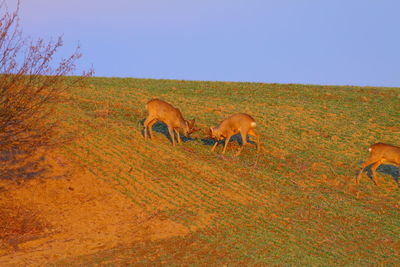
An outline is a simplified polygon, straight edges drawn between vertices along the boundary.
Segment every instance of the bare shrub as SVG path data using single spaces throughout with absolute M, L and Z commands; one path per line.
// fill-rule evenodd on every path
M 66 77 L 72 74 L 76 67 L 75 63 L 81 56 L 78 46 L 72 55 L 55 63 L 55 55 L 63 44 L 62 37 L 58 38 L 54 41 L 46 41 L 42 39 L 34 40 L 23 37 L 19 22 L 19 2 L 15 12 L 9 12 L 3 1 L 0 5 L 0 178 L 12 178 L 19 175 L 25 175 L 32 169 L 26 164 L 26 160 L 30 158 L 41 148 L 45 148 L 58 143 L 62 141 L 57 133 L 58 122 L 51 114 L 56 104 L 62 101 L 63 93 L 77 83 L 82 81 L 84 76 L 90 76 L 93 72 L 84 73 L 80 76 Z

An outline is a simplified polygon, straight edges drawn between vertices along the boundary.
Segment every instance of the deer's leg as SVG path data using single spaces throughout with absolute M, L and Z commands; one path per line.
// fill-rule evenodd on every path
M 213 146 L 211 150 L 213 152 L 215 149 L 219 142 L 217 141 L 216 141 Z
M 375 185 L 379 185 L 379 184 L 376 178 L 376 170 L 382 163 L 382 161 L 380 161 L 376 162 L 371 168 L 372 174 L 373 183 L 374 181 Z
M 238 156 L 240 155 L 242 151 L 245 146 L 246 144 L 247 146 L 247 133 L 243 132 L 241 132 L 242 144 L 242 145 L 239 149 L 237 153 L 234 155 Z
M 258 134 L 257 135 L 253 129 L 252 129 L 247 133 L 250 135 L 251 135 L 255 137 L 257 141 L 256 140 L 257 144 L 257 153 L 261 152 L 260 151 L 260 138 Z
M 231 135 L 228 135 L 225 140 L 224 148 L 222 154 L 224 154 L 226 150 L 226 149 L 231 137 Z
M 179 128 L 177 129 L 175 128 L 174 130 L 177 136 L 178 143 L 181 144 L 181 139 L 180 135 Z
M 367 159 L 360 167 L 359 173 L 358 174 L 356 178 L 356 183 L 359 184 L 360 180 L 360 179 L 365 168 L 375 162 L 376 161 L 373 161 L 369 159 Z
M 146 121 L 145 119 L 143 126 L 144 124 L 144 137 L 146 141 L 147 139 L 147 129 L 149 125 L 149 123 L 154 119 L 150 117 L 150 116 L 146 118 Z
M 149 132 L 150 134 L 150 138 L 153 139 L 154 137 L 152 128 L 153 126 L 157 121 L 157 119 L 155 119 L 151 121 L 148 125 Z
M 175 146 L 175 144 L 174 131 L 172 127 L 168 126 L 168 129 L 170 136 L 172 140 L 173 146 Z

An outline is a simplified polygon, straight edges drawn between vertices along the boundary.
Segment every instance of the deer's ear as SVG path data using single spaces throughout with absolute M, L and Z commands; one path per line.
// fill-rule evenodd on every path
M 195 119 L 191 119 L 193 120 L 189 121 L 189 126 L 192 127 L 195 125 Z
M 211 137 L 213 133 L 213 131 L 212 127 L 209 127 L 208 129 L 208 133 Z

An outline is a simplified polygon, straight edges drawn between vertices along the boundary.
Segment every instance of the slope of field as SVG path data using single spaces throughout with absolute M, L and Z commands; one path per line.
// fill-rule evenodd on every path
M 65 128 L 76 132 L 78 136 L 73 143 L 63 148 L 63 156 L 71 158 L 96 177 L 127 197 L 137 206 L 161 220 L 169 220 L 186 229 L 186 234 L 158 239 L 151 238 L 137 243 L 132 235 L 132 243 L 77 257 L 73 256 L 58 262 L 54 266 L 110 264 L 123 265 L 195 265 L 210 266 L 307 264 L 312 265 L 365 265 L 388 264 L 399 265 L 400 233 L 400 193 L 396 183 L 400 175 L 396 167 L 382 166 L 377 170 L 381 187 L 374 186 L 370 178 L 364 173 L 360 185 L 355 185 L 355 176 L 361 162 L 366 158 L 368 145 L 378 141 L 400 145 L 400 88 L 391 88 L 316 86 L 251 83 L 200 82 L 157 80 L 106 78 L 91 78 L 89 87 L 73 89 L 70 101 L 59 107 L 59 115 L 64 118 Z M 142 123 L 146 116 L 145 103 L 153 97 L 161 98 L 180 108 L 186 119 L 196 118 L 197 125 L 205 129 L 174 148 L 171 144 L 164 124 L 155 124 L 155 140 L 145 142 L 142 135 Z M 215 125 L 229 115 L 237 112 L 249 113 L 257 122 L 256 131 L 261 135 L 262 149 L 258 155 L 254 146 L 246 147 L 239 158 L 233 156 L 239 144 L 233 141 L 224 157 L 220 154 L 222 146 L 216 148 L 217 153 L 210 152 L 212 144 L 205 134 L 206 127 Z

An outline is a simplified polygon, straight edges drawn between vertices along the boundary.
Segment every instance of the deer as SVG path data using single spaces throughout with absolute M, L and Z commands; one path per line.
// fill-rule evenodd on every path
M 370 165 L 373 164 L 371 168 L 372 174 L 372 179 L 375 185 L 378 185 L 378 181 L 376 179 L 376 169 L 383 163 L 400 166 L 400 147 L 388 144 L 381 143 L 377 143 L 370 146 L 368 150 L 370 152 L 368 157 L 365 162 L 361 165 L 360 170 L 356 178 L 356 183 L 359 184 L 360 178 L 365 168 Z
M 190 134 L 198 130 L 194 128 L 195 123 L 195 119 L 188 121 L 183 118 L 181 111 L 170 104 L 162 100 L 158 99 L 150 99 L 145 106 L 148 112 L 148 116 L 144 122 L 144 137 L 147 141 L 147 129 L 149 130 L 150 138 L 153 139 L 152 127 L 157 121 L 161 121 L 167 125 L 170 136 L 171 137 L 173 146 L 175 145 L 174 131 L 176 134 L 179 145 L 181 142 L 180 131 L 183 131 L 185 137 L 188 138 Z
M 255 137 L 257 141 L 257 154 L 260 150 L 260 140 L 259 135 L 255 133 L 256 122 L 250 115 L 243 113 L 237 113 L 225 119 L 217 126 L 209 128 L 209 133 L 210 137 L 216 140 L 211 150 L 213 152 L 218 144 L 221 140 L 225 139 L 225 144 L 223 149 L 222 154 L 224 154 L 231 137 L 236 134 L 240 133 L 242 140 L 242 145 L 239 149 L 235 156 L 239 156 L 247 142 L 247 134 Z

